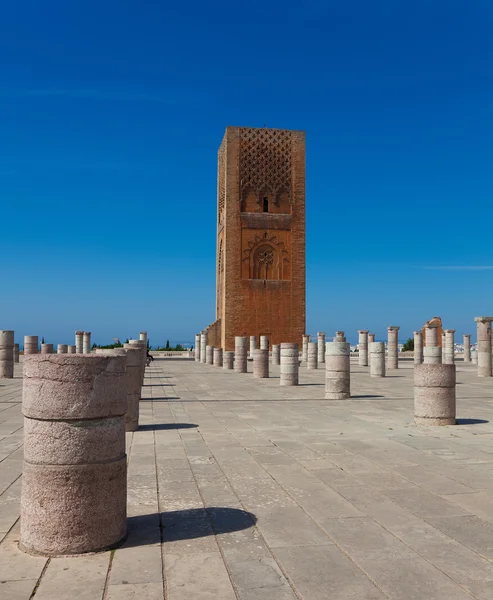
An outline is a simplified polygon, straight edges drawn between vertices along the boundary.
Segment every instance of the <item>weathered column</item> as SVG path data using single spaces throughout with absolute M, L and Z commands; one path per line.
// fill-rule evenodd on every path
M 38 336 L 25 336 L 24 339 L 24 356 L 34 354 L 38 354 L 39 350 L 38 343 Z
M 372 342 L 370 345 L 371 360 L 370 361 L 370 375 L 373 377 L 385 377 L 386 373 L 385 364 L 385 346 L 384 342 Z
M 234 367 L 234 371 L 238 373 L 247 373 L 247 358 L 248 338 L 243 336 L 235 336 L 235 352 Z
M 127 406 L 124 419 L 125 423 L 125 431 L 137 431 L 139 426 L 139 413 L 142 388 L 141 369 L 142 371 L 141 349 L 137 347 L 128 347 L 123 349 L 126 355 L 126 377 L 125 375 L 127 390 Z
M 213 365 L 214 359 L 213 360 L 214 354 L 214 347 L 210 345 L 207 345 L 206 348 L 206 364 L 211 365 Z
M 195 334 L 195 362 L 200 362 L 200 334 Z
M 372 344 L 375 340 L 375 334 L 373 333 L 368 333 L 368 366 L 372 365 L 371 364 L 371 342 Z
M 456 368 L 454 364 L 424 364 L 414 366 L 414 422 L 419 425 L 454 425 L 456 421 Z
M 310 336 L 308 335 L 303 335 L 302 340 L 302 361 L 304 365 L 305 366 L 306 366 L 308 357 L 308 345 L 310 342 Z
M 49 343 L 43 343 L 45 344 L 41 344 L 41 354 L 52 354 L 53 352 L 54 347 L 53 344 Z
M 423 360 L 424 364 L 441 364 L 442 360 L 442 348 L 438 346 L 438 331 L 437 327 L 427 327 L 425 330 L 425 336 L 426 344 L 423 351 Z
M 388 354 L 387 361 L 387 368 L 392 369 L 398 369 L 398 336 L 399 326 L 388 326 L 388 345 L 387 350 Z
M 426 341 L 425 347 L 428 346 L 433 347 L 438 346 L 438 330 L 436 326 L 431 326 L 433 327 L 429 327 L 425 328 L 425 343 Z
M 268 336 L 260 336 L 260 349 L 263 350 L 269 350 L 269 341 Z
M 478 353 L 476 349 L 471 351 L 471 360 L 472 364 L 478 365 Z
M 254 351 L 253 356 L 253 376 L 257 378 L 269 378 L 269 357 L 268 350 L 263 349 L 259 349 Z
M 334 340 L 336 342 L 346 342 L 345 332 L 343 331 L 336 331 L 336 334 Z
M 464 359 L 463 357 L 464 362 L 470 363 L 471 361 L 471 334 L 464 334 L 463 337 L 464 355 Z
M 250 340 L 249 350 L 250 358 L 253 358 L 253 354 L 257 346 L 257 340 L 256 336 L 250 336 L 249 340 Z
M 232 351 L 224 351 L 223 354 L 223 369 L 226 370 L 232 370 L 234 367 L 234 352 Z
M 420 331 L 413 332 L 414 338 L 414 364 L 422 364 L 423 360 L 423 347 L 422 332 Z
M 83 340 L 84 332 L 82 331 L 76 331 L 75 333 L 75 337 L 76 353 L 80 354 L 83 353 Z
M 19 354 L 20 350 L 19 348 L 19 344 L 15 343 L 14 346 L 14 363 L 19 363 Z
M 20 548 L 29 553 L 53 556 L 100 551 L 113 547 L 124 539 L 126 532 L 126 465 L 124 419 L 127 402 L 125 376 L 125 357 L 92 355 L 52 355 L 28 356 L 24 364 L 23 410 L 24 418 L 24 457 L 21 502 Z
M 58 344 L 57 347 L 57 354 L 67 354 L 68 352 L 68 345 L 64 344 Z
M 140 362 L 140 366 L 141 388 L 143 385 L 145 376 L 146 358 L 146 349 L 144 345 L 145 343 L 144 341 L 131 339 L 129 342 L 124 344 L 124 348 L 136 348 L 139 350 Z
M 144 341 L 146 342 L 145 346 L 147 349 L 147 332 L 140 332 L 139 335 L 139 340 Z
M 202 331 L 204 332 L 201 332 L 200 351 L 200 362 L 204 364 L 206 363 L 206 350 L 208 339 L 208 335 L 206 331 Z
M 91 332 L 84 332 L 83 335 L 83 353 L 88 355 L 91 351 Z
M 326 363 L 325 362 L 325 340 L 326 336 L 325 332 L 317 332 L 318 358 L 317 356 L 318 364 Z
M 368 366 L 368 330 L 358 330 L 358 347 L 359 351 L 358 362 L 359 366 Z
M 213 352 L 213 366 L 216 367 L 222 367 L 223 365 L 223 349 L 214 347 Z
M 325 380 L 325 398 L 334 400 L 350 398 L 350 344 L 347 342 L 328 342 L 326 345 Z
M 280 386 L 297 386 L 299 382 L 299 349 L 297 343 L 280 343 Z
M 476 317 L 475 321 L 477 324 L 477 339 L 478 373 L 478 377 L 492 377 L 492 360 L 491 337 L 491 322 L 493 321 L 493 317 Z
M 451 329 L 444 330 L 444 338 L 445 344 L 442 350 L 442 359 L 443 364 L 454 364 L 455 360 L 454 336 L 455 330 Z
M 0 330 L 0 378 L 13 378 L 14 374 L 14 330 Z
M 280 345 L 277 344 L 272 346 L 272 365 L 280 365 Z
M 318 346 L 317 342 L 309 342 L 307 352 L 307 369 L 313 370 L 318 368 Z
M 76 352 L 76 346 L 74 345 L 68 345 L 67 353 L 68 352 L 70 354 L 75 354 Z

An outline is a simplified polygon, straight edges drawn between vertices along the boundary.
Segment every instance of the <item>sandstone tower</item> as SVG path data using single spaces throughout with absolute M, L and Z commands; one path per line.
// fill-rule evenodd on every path
M 227 127 L 218 155 L 218 188 L 216 322 L 208 328 L 210 344 L 229 350 L 234 350 L 234 337 L 239 335 L 254 336 L 268 335 L 270 344 L 285 342 L 301 342 L 305 327 L 305 132 L 262 128 Z

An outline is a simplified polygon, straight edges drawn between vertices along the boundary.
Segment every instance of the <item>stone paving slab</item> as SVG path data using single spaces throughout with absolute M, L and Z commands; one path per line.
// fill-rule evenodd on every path
M 15 366 L 15 379 L 0 381 L 0 598 L 11 600 L 49 599 L 122 600 L 146 598 L 150 600 L 382 600 L 436 600 L 489 599 L 493 597 L 493 380 L 476 378 L 475 367 L 457 363 L 458 426 L 438 428 L 415 427 L 412 422 L 413 394 L 413 363 L 404 361 L 384 379 L 375 379 L 352 359 L 351 400 L 329 401 L 324 399 L 324 370 L 300 370 L 300 387 L 279 387 L 279 367 L 271 367 L 271 378 L 261 380 L 190 361 L 158 359 L 147 369 L 138 432 L 127 434 L 128 476 L 128 539 L 113 552 L 81 557 L 48 559 L 26 555 L 17 549 L 22 465 L 21 364 Z

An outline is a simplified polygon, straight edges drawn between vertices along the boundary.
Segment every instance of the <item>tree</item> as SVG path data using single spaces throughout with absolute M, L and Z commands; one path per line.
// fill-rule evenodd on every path
M 408 339 L 404 344 L 402 348 L 402 351 L 414 351 L 414 338 L 408 338 Z
M 45 342 L 44 336 L 43 338 L 42 336 L 41 344 L 44 344 Z
M 166 342 L 166 344 L 165 349 L 168 350 L 170 349 L 170 344 L 168 339 Z

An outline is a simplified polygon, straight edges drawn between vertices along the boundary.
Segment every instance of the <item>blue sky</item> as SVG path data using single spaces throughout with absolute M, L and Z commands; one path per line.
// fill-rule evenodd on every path
M 299 2 L 263 0 L 169 3 L 156 0 L 54 1 L 4 4 L 0 21 L 0 253 L 0 328 L 15 329 L 17 342 L 26 334 L 38 334 L 55 343 L 69 343 L 76 328 L 90 330 L 98 343 L 148 330 L 152 345 L 169 340 L 193 340 L 193 334 L 215 319 L 216 154 L 226 125 L 265 126 L 306 130 L 307 144 L 307 332 L 345 330 L 353 342 L 358 328 L 370 328 L 382 339 L 389 324 L 400 324 L 402 340 L 435 314 L 458 333 L 475 332 L 473 317 L 492 313 L 493 276 L 492 220 L 493 160 L 493 4 L 487 1 L 429 0 L 364 0 Z

